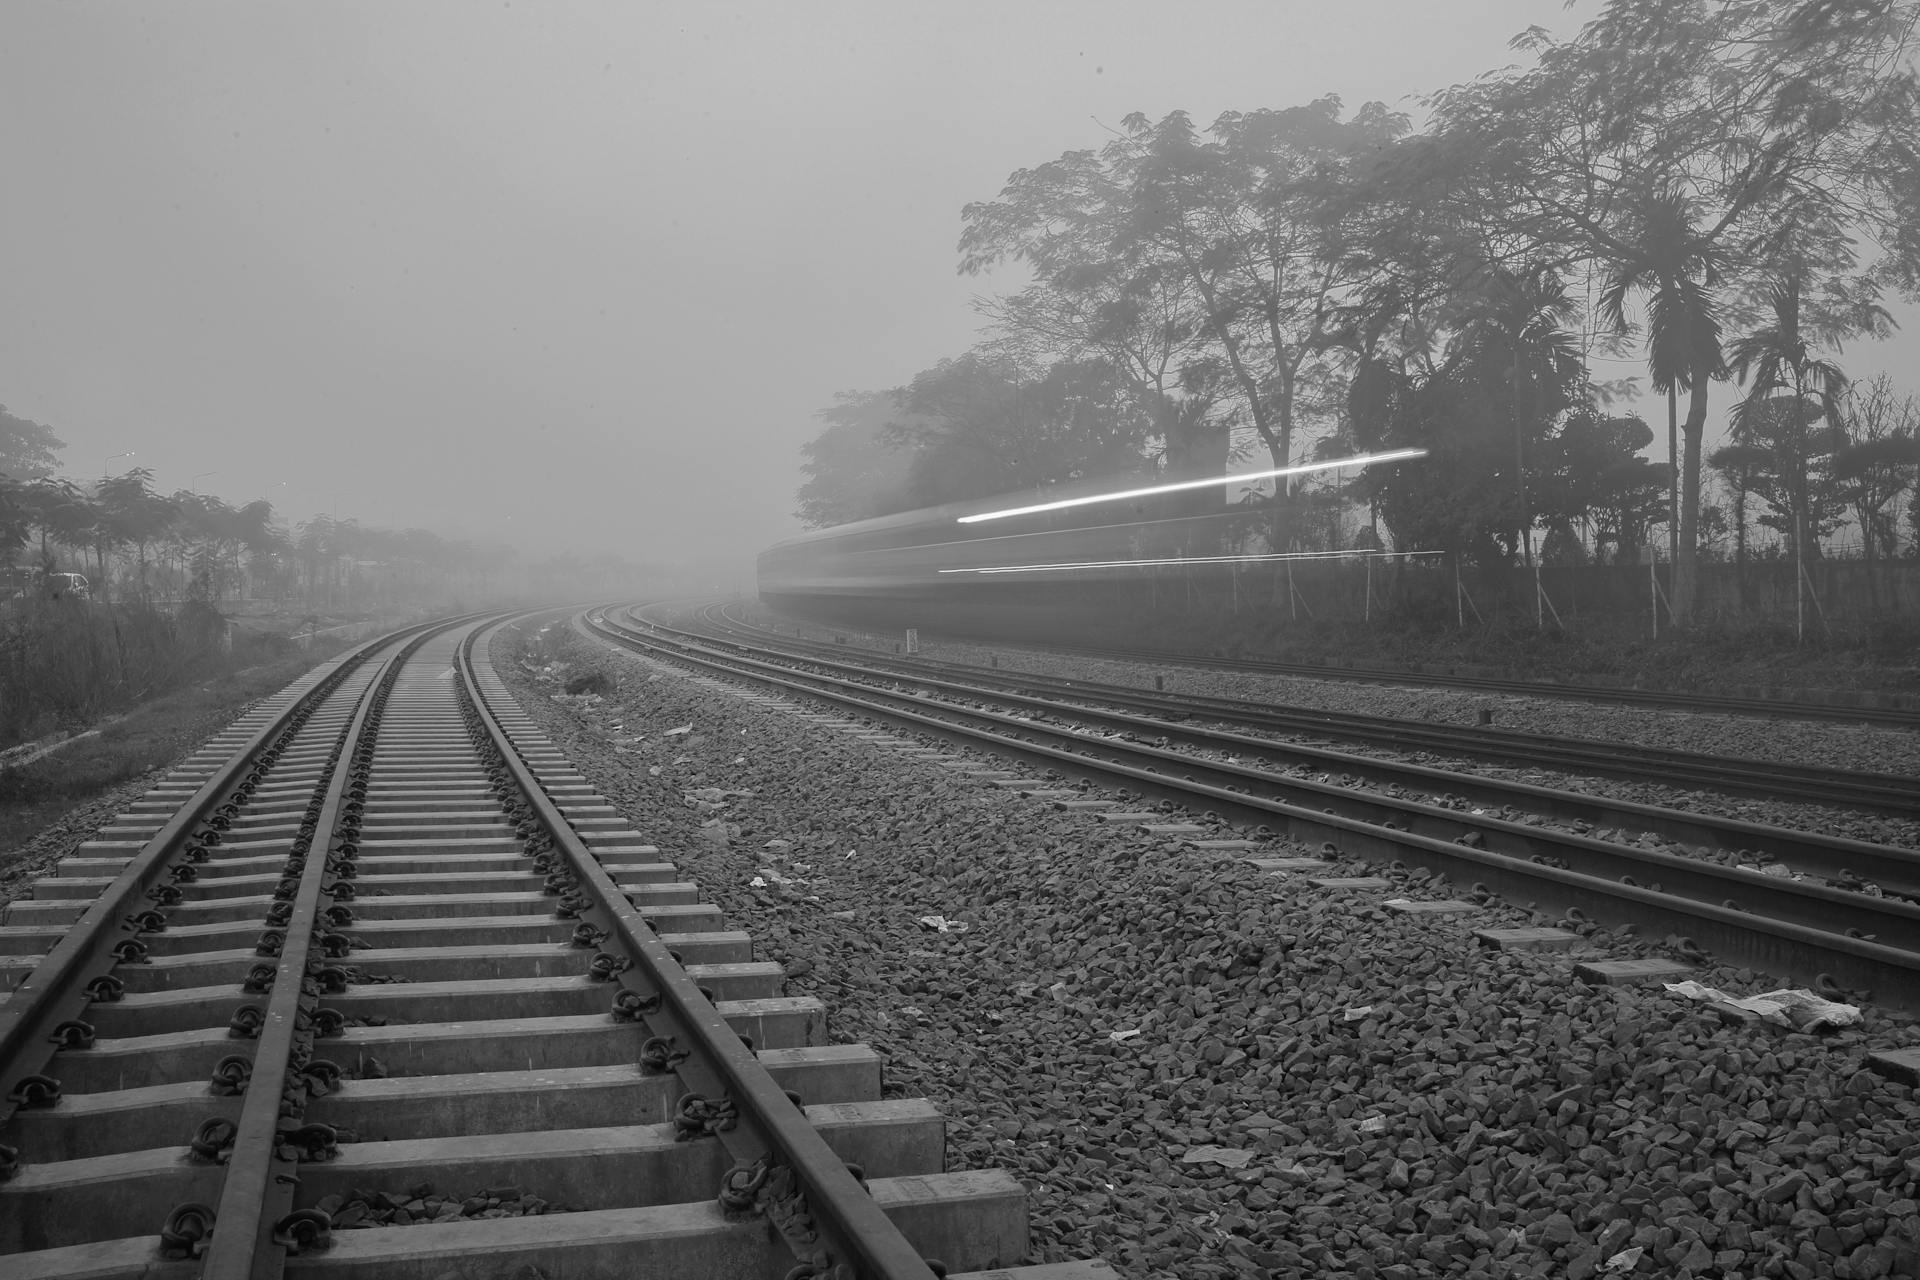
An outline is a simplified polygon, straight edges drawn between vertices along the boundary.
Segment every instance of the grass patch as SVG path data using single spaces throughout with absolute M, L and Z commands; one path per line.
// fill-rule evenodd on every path
M 138 705 L 122 717 L 103 726 L 98 734 L 75 739 L 32 763 L 0 770 L 0 851 L 19 847 L 73 806 L 98 797 L 134 779 L 170 767 L 240 715 L 255 702 L 278 691 L 342 647 L 322 645 L 311 650 L 300 650 L 232 673 L 182 686 Z
M 1233 657 L 1323 665 L 1439 670 L 1513 678 L 1728 694 L 1769 689 L 1920 693 L 1920 624 L 1887 622 L 1797 642 L 1790 628 L 1700 626 L 1652 638 L 1647 629 L 1604 619 L 1580 619 L 1562 631 L 1508 618 L 1464 628 L 1405 620 L 1296 622 L 1244 614 L 1164 623 L 1143 628 L 1143 639 L 1158 646 Z

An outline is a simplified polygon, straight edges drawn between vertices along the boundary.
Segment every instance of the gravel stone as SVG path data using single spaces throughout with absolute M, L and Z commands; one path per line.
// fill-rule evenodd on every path
M 1466 889 L 1430 875 L 1397 875 L 1391 891 L 1320 892 L 1298 877 L 1268 876 L 1230 856 L 1061 810 L 554 630 L 521 667 L 511 639 L 496 644 L 496 661 L 554 744 L 770 958 L 792 965 L 787 990 L 824 999 L 836 1039 L 867 1041 L 886 1059 L 886 1096 L 928 1096 L 948 1117 L 948 1168 L 1006 1168 L 1028 1189 L 1036 1262 L 1102 1256 L 1125 1276 L 1200 1280 L 1308 1273 L 1336 1278 L 1601 1275 L 1624 1250 L 1645 1249 L 1621 1274 L 1678 1275 L 1683 1266 L 1754 1276 L 1860 1274 L 1881 1249 L 1890 1275 L 1920 1250 L 1914 1215 L 1890 1211 L 1920 1196 L 1920 1108 L 1911 1089 L 1863 1072 L 1868 1052 L 1920 1044 L 1912 1019 L 1871 1007 L 1860 1026 L 1823 1038 L 1721 1023 L 1658 989 L 1578 985 L 1563 955 L 1481 949 L 1469 929 L 1552 923 L 1497 901 L 1470 918 L 1398 915 L 1376 906 L 1390 896 L 1449 898 Z M 1658 942 L 1597 930 L 1591 941 L 1614 959 L 1663 955 Z M 591 667 L 610 679 L 605 699 L 555 701 L 564 681 Z M 1792 1222 L 1816 1212 L 1844 1252 L 1824 1252 Z M 1251 1153 L 1244 1168 L 1181 1158 L 1202 1145 Z M 717 817 L 739 832 L 724 845 L 701 838 L 701 823 Z M 715 814 L 688 797 L 713 786 L 735 792 Z M 1333 851 L 1333 876 L 1381 872 Z M 768 867 L 787 880 L 778 895 L 748 885 Z M 1308 852 L 1264 837 L 1252 857 Z M 1137 804 L 1141 797 L 1077 786 L 1089 798 Z M 1707 965 L 1700 981 L 1733 986 L 1733 970 Z M 969 928 L 939 933 L 917 923 L 936 914 Z M 1778 1202 L 1763 1193 L 1802 1174 Z M 1222 836 L 1248 834 L 1198 816 Z
M 1525 731 L 1797 764 L 1815 761 L 1825 766 L 1920 778 L 1920 732 L 1832 722 L 1770 719 L 1588 703 L 1545 696 L 1491 695 L 1469 691 L 1228 672 L 940 641 L 925 645 L 922 653 L 933 659 L 984 665 L 996 654 L 1003 672 L 1025 671 L 1149 689 L 1156 674 L 1165 677 L 1170 688 L 1202 695 L 1455 725 L 1473 725 L 1481 708 L 1498 707 L 1498 724 Z M 1833 807 L 1726 795 L 1386 749 L 1335 741 L 1340 751 L 1433 766 L 1490 778 L 1521 781 L 1615 799 L 1920 849 L 1920 823 Z M 1675 845 L 1651 835 L 1602 828 L 1585 834 L 1732 864 L 1743 861 L 1736 852 Z M 1542 821 L 1514 810 L 1496 815 L 1544 826 Z M 1434 797 L 1449 807 L 1471 807 L 1454 797 Z M 817 628 L 801 630 L 818 640 Z

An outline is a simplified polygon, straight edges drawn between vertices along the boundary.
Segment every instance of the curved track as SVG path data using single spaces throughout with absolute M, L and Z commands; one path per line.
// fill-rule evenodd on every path
M 1247 727 L 1264 733 L 1297 735 L 1378 746 L 1400 752 L 1425 752 L 1732 795 L 1847 807 L 1854 810 L 1920 819 L 1920 780 L 1908 777 L 1513 731 L 1484 726 L 1470 727 L 1197 695 L 1159 693 L 1137 688 L 966 664 L 858 653 L 859 665 L 844 670 L 886 671 L 907 679 L 942 676 L 976 687 L 1084 704 L 1095 702 L 1170 720 L 1196 720 Z M 851 656 L 848 647 L 773 633 L 739 620 L 723 605 L 702 610 L 693 633 L 747 644 L 761 651 L 786 652 L 829 668 Z M 1352 767 L 1351 759 L 1318 752 L 1333 767 Z M 1118 654 L 1089 651 L 1089 655 L 1124 660 Z
M 1884 706 L 1838 700 L 1759 698 L 1678 693 L 1672 691 L 1520 680 L 1407 670 L 1380 670 L 1363 667 L 1296 664 L 1191 656 L 1153 650 L 1089 648 L 1076 646 L 1069 649 L 1020 642 L 1009 647 L 1069 652 L 1086 657 L 1278 676 L 1397 685 L 1437 686 L 1519 696 L 1570 699 L 1598 703 L 1780 719 L 1809 719 L 1874 725 L 1900 729 L 1920 729 L 1920 709 L 1911 705 Z
M 1199 716 L 1185 714 L 1185 699 L 1110 686 L 1081 686 L 1069 681 L 1052 681 L 1042 697 L 1024 692 L 1031 682 L 1023 675 L 1009 679 L 975 668 L 934 666 L 953 675 L 949 680 L 915 675 L 884 657 L 870 666 L 816 658 L 823 650 L 841 659 L 846 651 L 812 644 L 801 652 L 806 669 L 859 685 L 912 690 L 953 703 L 1002 705 L 1023 719 L 1160 746 L 1177 745 L 1229 763 L 1247 762 L 1337 791 L 1359 782 L 1384 790 L 1391 799 L 1428 802 L 1458 812 L 1477 804 L 1505 811 L 1501 816 L 1538 815 L 1587 829 L 1610 828 L 1652 835 L 1704 850 L 1721 851 L 1737 862 L 1774 862 L 1851 887 L 1866 883 L 1909 897 L 1920 897 L 1920 855 L 1905 849 L 1498 778 L 1425 764 L 1413 764 L 1195 724 L 1193 720 L 1251 724 L 1273 734 L 1297 728 L 1294 718 L 1283 711 L 1271 719 L 1260 706 L 1240 703 L 1241 714 L 1218 715 L 1201 699 Z M 1769 764 L 1690 756 L 1704 765 L 1752 765 L 1757 789 Z M 1635 768 L 1628 775 L 1641 782 L 1672 782 L 1672 775 Z M 1576 758 L 1606 744 L 1574 742 L 1568 753 Z M 1602 762 L 1622 761 L 1617 749 L 1597 752 Z M 1450 732 L 1471 745 L 1471 730 Z M 788 649 L 783 642 L 772 651 L 776 656 Z M 719 641 L 732 647 L 735 636 Z
M 1165 746 L 1105 730 L 1091 731 L 1036 719 L 1027 708 L 997 709 L 1002 695 L 977 689 L 966 704 L 891 689 L 892 673 L 876 673 L 879 684 L 811 674 L 752 659 L 653 626 L 628 628 L 598 617 L 588 624 L 605 639 L 825 700 L 844 709 L 1006 755 L 1052 775 L 1087 779 L 1249 825 L 1272 827 L 1309 844 L 1329 842 L 1342 854 L 1425 864 L 1477 889 L 1682 936 L 1694 946 L 1779 975 L 1832 989 L 1874 992 L 1883 1002 L 1910 1008 L 1920 1002 L 1920 908 L 1909 902 L 1773 877 L 1695 857 L 1598 839 L 1447 804 L 1326 782 Z M 1920 853 L 1850 841 L 1845 857 L 1874 860 L 1875 873 L 1898 885 L 1920 885 Z M 1031 776 L 1001 780 L 1007 786 L 1094 809 L 1102 803 L 1061 794 L 1058 781 Z M 1141 822 L 1156 830 L 1205 832 L 1159 813 L 1110 811 L 1102 818 Z M 1819 838 L 1772 830 L 1773 848 L 1818 857 Z M 1770 829 L 1744 831 L 1741 838 L 1764 836 Z
M 242 722 L 8 909 L 0 933 L 0 969 L 19 981 L 0 1009 L 0 1271 L 12 1278 L 141 1276 L 414 1278 L 610 1274 L 639 1277 L 836 1276 L 930 1280 L 940 1257 L 959 1272 L 1015 1261 L 1026 1252 L 1024 1194 L 1004 1173 L 942 1173 L 942 1121 L 925 1100 L 879 1098 L 880 1063 L 864 1045 L 826 1045 L 820 1002 L 781 997 L 779 966 L 752 962 L 751 947 L 532 730 L 484 658 L 493 622 L 431 625 L 355 650 Z M 1112 1275 L 1091 1262 L 992 1273 L 1055 1280 Z

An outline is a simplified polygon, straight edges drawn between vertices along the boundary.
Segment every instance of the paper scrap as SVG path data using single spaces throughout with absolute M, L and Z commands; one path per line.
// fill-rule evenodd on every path
M 1750 997 L 1740 997 L 1691 981 L 1664 985 L 1667 991 L 1692 1000 L 1717 1002 L 1752 1013 L 1772 1024 L 1799 1031 L 1814 1031 L 1851 1025 L 1861 1020 L 1861 1010 L 1855 1006 L 1829 1001 L 1805 989 L 1777 990 Z

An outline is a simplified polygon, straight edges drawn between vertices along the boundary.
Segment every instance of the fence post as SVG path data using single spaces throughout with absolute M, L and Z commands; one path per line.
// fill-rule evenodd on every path
M 1543 627 L 1541 616 L 1542 607 L 1553 616 L 1557 629 L 1564 631 L 1564 624 L 1550 598 L 1545 592 L 1541 579 L 1539 563 L 1535 561 L 1534 574 L 1536 593 L 1536 609 L 1537 627 Z
M 1805 592 L 1812 600 L 1816 612 L 1830 641 L 1833 637 L 1831 624 L 1820 602 L 1804 563 L 1798 565 L 1800 583 L 1804 585 Z
M 1804 643 L 1805 591 L 1806 578 L 1804 565 L 1801 558 L 1799 540 L 1796 538 L 1795 556 L 1796 578 L 1796 644 Z
M 1663 604 L 1666 608 L 1671 623 L 1672 616 L 1671 603 L 1659 583 L 1654 571 L 1656 561 L 1651 548 L 1649 550 L 1650 588 L 1654 634 L 1656 640 L 1658 635 L 1658 611 Z

